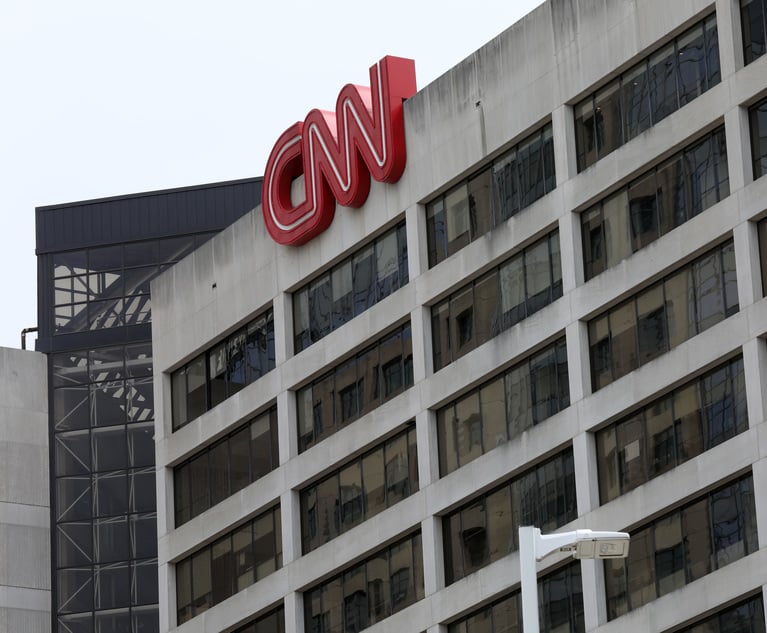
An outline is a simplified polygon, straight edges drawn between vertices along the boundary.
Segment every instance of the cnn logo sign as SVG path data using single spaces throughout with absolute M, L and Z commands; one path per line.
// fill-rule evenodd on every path
M 303 122 L 296 122 L 282 134 L 271 151 L 266 167 L 262 192 L 262 210 L 267 229 L 276 243 L 300 246 L 325 230 L 333 220 L 336 204 L 358 208 L 366 201 L 370 188 L 370 177 L 380 182 L 393 183 L 399 180 L 404 170 L 406 158 L 403 112 L 403 101 L 416 93 L 414 60 L 387 56 L 370 68 L 370 88 L 346 84 L 339 94 L 335 112 L 311 110 Z M 290 195 L 292 181 L 304 175 L 304 200 L 294 207 Z

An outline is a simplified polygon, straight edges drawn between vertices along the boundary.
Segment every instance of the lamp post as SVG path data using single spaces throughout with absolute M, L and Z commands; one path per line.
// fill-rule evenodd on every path
M 540 633 L 536 568 L 536 562 L 556 551 L 571 551 L 575 559 L 607 559 L 624 558 L 628 556 L 630 535 L 624 532 L 594 531 L 587 529 L 581 529 L 569 532 L 542 535 L 540 529 L 531 526 L 519 527 L 519 547 L 523 633 Z

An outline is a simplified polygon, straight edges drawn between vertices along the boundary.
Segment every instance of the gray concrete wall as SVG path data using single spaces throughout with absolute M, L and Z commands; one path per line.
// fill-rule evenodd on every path
M 0 348 L 0 631 L 16 633 L 44 633 L 50 630 L 50 525 L 47 384 L 47 356 L 35 352 Z
M 754 471 L 761 551 L 609 624 L 598 564 L 582 564 L 587 631 L 666 630 L 767 583 L 767 434 L 764 386 L 767 375 L 767 299 L 762 298 L 755 221 L 767 215 L 767 177 L 752 183 L 744 108 L 767 90 L 767 56 L 743 69 L 736 0 L 550 0 L 405 102 L 408 164 L 397 185 L 373 184 L 367 203 L 359 210 L 338 208 L 332 227 L 302 248 L 279 247 L 267 235 L 259 210 L 242 219 L 152 283 L 155 376 L 161 630 L 176 630 L 173 563 L 277 499 L 282 503 L 284 568 L 178 628 L 182 632 L 225 631 L 284 598 L 289 631 L 303 632 L 301 591 L 348 561 L 359 558 L 412 527 L 421 525 L 427 598 L 368 630 L 443 631 L 443 624 L 519 584 L 518 558 L 515 553 L 445 588 L 439 517 L 479 490 L 487 488 L 565 445 L 574 446 L 579 518 L 566 528 L 620 529 L 637 524 L 739 472 Z M 746 362 L 750 428 L 746 433 L 608 504 L 599 506 L 593 431 L 739 351 Z M 586 320 L 732 235 L 735 241 L 741 312 L 597 392 L 591 393 Z M 731 196 L 588 283 L 583 281 L 579 211 L 686 146 L 692 138 L 723 123 L 727 134 Z M 722 83 L 581 173 L 575 169 L 572 103 L 715 9 L 718 18 Z M 563 334 L 567 334 L 571 406 L 538 426 L 444 478 L 438 478 L 433 409 Z M 429 306 L 473 276 L 555 228 L 561 233 L 564 297 L 433 375 L 431 368 L 431 327 Z M 424 202 L 474 171 L 550 119 L 553 125 L 558 182 L 554 191 L 431 270 L 426 266 Z M 411 418 L 417 421 L 421 491 L 307 555 L 300 556 L 298 489 L 352 455 L 358 454 Z M 358 350 L 393 323 L 410 318 L 413 328 L 415 386 L 301 455 L 297 454 L 294 390 L 333 366 L 336 359 Z M 407 220 L 410 284 L 296 356 L 292 355 L 291 291 L 403 217 Z M 275 400 L 280 421 L 280 468 L 176 530 L 172 529 L 172 467 Z M 170 432 L 170 372 L 272 303 L 274 307 L 278 368 L 177 432 Z M 538 569 L 561 562 L 554 556 Z

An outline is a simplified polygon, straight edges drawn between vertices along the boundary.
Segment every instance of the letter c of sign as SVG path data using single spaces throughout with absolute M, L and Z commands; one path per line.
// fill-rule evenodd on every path
M 402 102 L 416 92 L 414 60 L 387 56 L 370 68 L 371 88 L 348 84 L 340 91 L 335 112 L 312 110 L 303 122 L 297 122 L 281 135 L 274 146 L 267 162 L 262 189 L 262 211 L 267 230 L 276 242 L 287 245 L 302 245 L 325 230 L 333 220 L 336 204 L 358 208 L 366 201 L 370 187 L 370 177 L 380 182 L 393 183 L 400 179 L 405 167 L 406 153 Z M 303 173 L 305 199 L 295 207 L 291 200 L 291 183 Z

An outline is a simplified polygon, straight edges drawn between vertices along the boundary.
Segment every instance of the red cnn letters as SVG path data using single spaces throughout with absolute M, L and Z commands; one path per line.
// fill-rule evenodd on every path
M 405 166 L 406 156 L 402 102 L 416 92 L 414 60 L 387 56 L 370 68 L 370 88 L 347 84 L 339 94 L 335 112 L 311 110 L 303 123 L 297 122 L 282 134 L 273 148 L 267 162 L 262 191 L 262 210 L 267 229 L 274 240 L 280 244 L 301 245 L 325 230 L 333 220 L 336 203 L 351 207 L 360 207 L 366 201 L 370 188 L 370 176 L 380 182 L 394 183 L 401 177 Z M 290 196 L 291 182 L 303 173 L 305 196 L 300 204 L 294 207 Z

